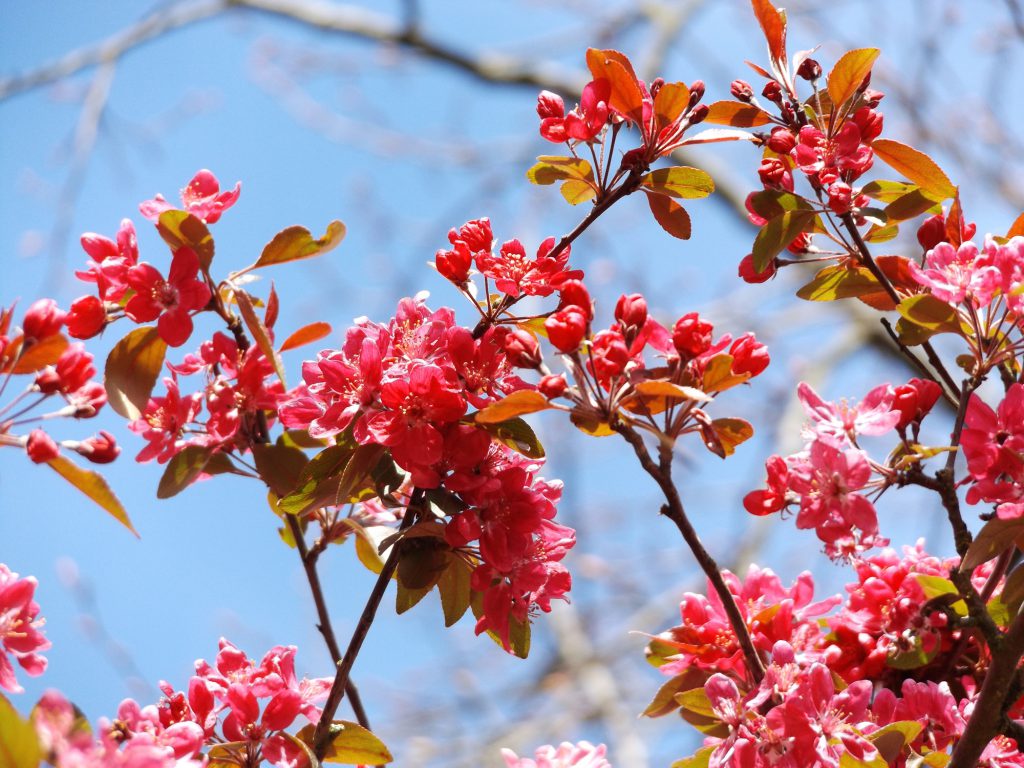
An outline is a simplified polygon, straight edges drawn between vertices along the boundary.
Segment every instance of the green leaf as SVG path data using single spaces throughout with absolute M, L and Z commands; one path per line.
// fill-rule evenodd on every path
M 865 78 L 870 74 L 872 67 L 880 52 L 877 48 L 864 48 L 849 51 L 841 56 L 828 76 L 827 85 L 829 95 L 834 105 L 839 107 L 855 94 Z
M 866 195 L 881 202 L 890 203 L 909 193 L 920 189 L 916 184 L 886 180 L 874 180 L 866 184 L 862 187 L 861 192 Z
M 80 467 L 61 455 L 47 462 L 49 466 L 72 485 L 79 490 L 138 537 L 138 533 L 134 528 L 122 504 L 110 488 L 103 476 L 97 472 Z
M 1006 606 L 1011 615 L 1016 615 L 1020 610 L 1021 605 L 1024 600 L 1024 567 L 1018 567 L 1007 576 L 1001 595 L 1002 600 Z
M 919 185 L 926 194 L 936 196 L 941 201 L 955 196 L 956 188 L 942 169 L 926 154 L 907 145 L 888 139 L 877 139 L 871 144 L 875 154 L 894 169 L 901 173 L 909 180 Z
M 754 212 L 765 220 L 771 220 L 789 211 L 801 210 L 806 211 L 812 211 L 811 203 L 802 197 L 792 193 L 779 190 L 762 190 L 751 195 L 749 199 L 750 205 Z
M 650 209 L 656 221 L 667 233 L 679 239 L 686 240 L 690 238 L 692 230 L 691 221 L 687 210 L 665 195 L 648 192 L 647 197 Z
M 264 248 L 259 258 L 252 267 L 262 267 L 314 257 L 333 250 L 344 239 L 346 232 L 345 225 L 335 219 L 328 226 L 326 232 L 321 238 L 314 238 L 308 229 L 298 226 L 291 226 L 278 233 Z
M 782 251 L 799 235 L 810 228 L 816 215 L 813 211 L 801 210 L 792 210 L 783 213 L 767 222 L 759 231 L 752 248 L 752 255 L 755 271 L 760 272 L 764 271 L 772 260 Z
M 922 574 L 915 574 L 915 578 L 918 582 L 928 600 L 945 595 L 953 595 L 959 599 L 950 602 L 950 606 L 961 616 L 966 616 L 968 612 L 966 604 L 960 597 L 959 592 L 951 580 L 940 577 Z
M 475 414 L 474 418 L 477 424 L 484 425 L 501 423 L 522 415 L 550 409 L 551 405 L 542 393 L 532 390 L 520 390 L 510 394 L 505 398 L 488 406 Z
M 910 745 L 917 737 L 923 729 L 923 725 L 916 721 L 897 721 L 886 725 L 869 735 L 868 739 L 872 742 L 878 751 L 885 765 L 892 764 L 902 752 L 905 746 Z
M 712 718 L 716 716 L 706 692 L 703 687 L 699 687 L 676 694 L 675 699 L 681 707 L 693 713 Z
M 129 420 L 138 419 L 145 410 L 162 366 L 167 347 L 154 326 L 144 326 L 132 330 L 114 346 L 106 360 L 104 378 L 104 384 L 110 406 L 116 413 Z
M 648 173 L 640 180 L 643 187 L 657 193 L 684 199 L 699 199 L 709 196 L 714 190 L 715 186 L 711 176 L 707 172 L 697 168 L 682 166 L 677 166 L 666 168 L 659 168 Z
M 301 472 L 294 491 L 279 500 L 278 507 L 281 511 L 291 514 L 300 514 L 311 508 L 333 503 L 337 496 L 337 478 L 351 459 L 356 449 L 352 444 L 340 443 L 327 447 L 313 457 Z
M 851 268 L 840 266 L 829 266 L 820 270 L 811 281 L 799 289 L 796 295 L 800 298 L 810 301 L 829 301 L 860 296 L 869 293 L 877 292 L 881 287 L 870 271 L 863 267 Z
M 920 189 L 914 189 L 888 203 L 884 210 L 887 220 L 893 222 L 904 221 L 915 218 L 923 213 L 936 213 L 941 212 L 942 207 L 940 202 L 936 202 L 933 198 Z
M 22 717 L 4 695 L 0 694 L 0 768 L 34 768 L 39 765 L 42 759 L 42 751 L 35 728 L 29 720 Z
M 394 759 L 384 743 L 370 731 L 355 723 L 341 720 L 333 720 L 330 727 L 330 742 L 322 762 L 353 765 L 358 764 L 379 766 L 389 763 Z M 297 738 L 312 746 L 315 729 L 314 724 L 307 724 L 296 734 Z
M 471 592 L 470 581 L 474 567 L 461 556 L 453 552 L 449 556 L 448 566 L 441 575 L 437 583 L 446 627 L 450 627 L 459 621 L 469 607 L 471 599 Z
M 681 674 L 672 677 L 661 686 L 650 703 L 641 714 L 641 716 L 655 718 L 669 714 L 679 709 L 681 705 L 676 697 L 679 693 L 696 689 L 701 689 L 711 674 L 692 667 Z
M 212 236 L 204 222 L 198 218 L 184 211 L 178 210 L 167 210 L 160 214 L 157 223 L 158 232 L 174 252 L 182 247 L 187 247 L 194 251 L 198 257 L 203 272 L 208 272 L 214 255 L 214 242 Z
M 886 665 L 894 669 L 905 670 L 917 669 L 927 665 L 937 656 L 941 649 L 937 642 L 929 653 L 925 651 L 920 636 L 913 636 L 913 647 L 906 650 L 899 650 L 894 653 L 890 650 L 890 655 L 886 660 Z
M 961 565 L 962 570 L 971 571 L 979 565 L 992 559 L 1024 537 L 1024 518 L 1010 519 L 1006 520 L 995 518 L 986 523 L 979 531 L 967 552 Z
M 276 444 L 254 444 L 252 450 L 256 468 L 265 484 L 279 497 L 284 497 L 296 488 L 302 471 L 310 460 L 302 450 L 281 443 Z
M 736 101 L 718 101 L 709 105 L 709 111 L 703 122 L 711 124 L 718 124 L 736 127 L 753 127 L 765 125 L 771 122 L 771 116 L 768 112 L 754 105 Z
M 193 483 L 198 476 L 202 473 L 214 450 L 214 446 L 189 445 L 170 459 L 160 480 L 157 491 L 157 497 L 161 499 L 172 498 Z
M 527 177 L 532 183 L 540 185 L 550 185 L 559 181 L 574 180 L 594 183 L 594 177 L 592 169 L 588 161 L 581 158 L 577 158 L 557 156 L 540 156 L 537 163 L 527 171 Z
M 544 449 L 534 431 L 525 420 L 516 417 L 498 422 L 488 422 L 478 423 L 479 426 L 491 434 L 493 438 L 510 448 L 527 457 L 536 459 L 545 458 Z
M 246 325 L 263 354 L 272 365 L 283 386 L 287 388 L 282 361 L 274 348 L 270 333 L 256 312 L 252 299 L 248 293 L 236 288 L 234 292 L 234 298 Z

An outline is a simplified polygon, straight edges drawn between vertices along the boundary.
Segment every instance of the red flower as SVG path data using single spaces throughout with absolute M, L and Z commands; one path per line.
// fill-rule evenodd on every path
M 577 306 L 571 305 L 562 310 L 558 310 L 545 320 L 544 324 L 549 340 L 560 352 L 568 354 L 578 349 L 585 335 L 588 322 L 584 310 Z
M 148 322 L 159 318 L 157 325 L 160 336 L 169 345 L 175 347 L 183 345 L 192 333 L 193 325 L 189 312 L 202 309 L 209 302 L 211 294 L 207 285 L 197 278 L 199 260 L 195 252 L 185 246 L 174 253 L 168 278 L 165 280 L 159 271 L 149 263 L 141 263 L 128 270 L 127 282 L 137 293 L 128 302 L 125 308 L 126 315 L 136 323 Z
M 29 675 L 38 676 L 46 669 L 46 659 L 37 652 L 48 649 L 51 645 L 39 630 L 44 621 L 38 619 L 39 607 L 33 598 L 37 583 L 34 577 L 20 578 L 0 562 L 0 688 L 16 693 L 23 691 L 14 675 L 14 670 L 6 654 L 10 654 Z
M 80 298 L 72 303 L 66 317 L 66 322 L 69 335 L 75 338 L 82 339 L 92 338 L 102 331 L 107 322 L 107 313 L 103 302 L 97 296 L 88 295 Z

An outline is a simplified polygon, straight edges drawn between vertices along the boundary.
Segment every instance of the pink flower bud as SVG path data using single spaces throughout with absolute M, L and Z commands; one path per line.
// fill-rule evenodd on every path
M 883 127 L 883 116 L 869 107 L 861 107 L 854 115 L 853 119 L 859 128 L 861 133 L 861 141 L 868 144 L 881 134 Z
M 774 260 L 767 265 L 763 271 L 759 272 L 755 271 L 754 263 L 752 254 L 748 254 L 741 260 L 738 270 L 739 277 L 748 283 L 756 284 L 765 282 L 773 277 L 777 271 Z
M 908 383 L 894 388 L 893 409 L 899 411 L 901 415 L 896 427 L 903 429 L 915 421 L 920 421 L 932 408 L 941 394 L 941 388 L 934 381 L 912 378 Z
M 472 265 L 472 254 L 468 246 L 463 241 L 456 241 L 452 250 L 438 250 L 435 255 L 435 266 L 441 275 L 456 285 L 463 285 L 468 279 L 470 269 Z
M 97 296 L 88 295 L 80 298 L 72 303 L 66 317 L 66 322 L 69 335 L 75 338 L 82 339 L 92 338 L 102 331 L 107 323 L 107 314 L 103 303 Z
M 730 94 L 736 99 L 742 102 L 749 103 L 753 98 L 753 91 L 751 86 L 748 82 L 738 79 L 732 82 L 730 86 Z
M 493 236 L 489 220 L 487 217 L 469 221 L 457 230 L 453 229 L 448 232 L 448 240 L 454 245 L 459 241 L 464 242 L 471 252 L 485 251 L 490 253 L 493 243 Z
M 544 324 L 550 341 L 560 352 L 571 353 L 578 349 L 586 333 L 588 319 L 583 309 L 575 305 L 571 305 L 554 313 L 546 319 Z
M 26 451 L 29 457 L 33 462 L 38 464 L 45 463 L 59 456 L 59 447 L 55 441 L 44 431 L 40 429 L 35 429 L 29 435 L 25 445 Z
M 780 104 L 782 100 L 782 89 L 778 82 L 771 80 L 766 83 L 762 91 L 762 95 L 767 99 L 773 103 Z
M 593 337 L 591 352 L 591 359 L 596 377 L 603 383 L 616 376 L 622 374 L 630 360 L 629 350 L 621 333 L 614 330 L 602 330 Z
M 688 121 L 690 125 L 695 125 L 704 121 L 709 113 L 710 107 L 706 104 L 699 104 L 692 109 L 688 116 Z
M 697 80 L 690 84 L 689 89 L 690 94 L 689 101 L 689 105 L 692 107 L 701 101 L 705 93 L 705 83 L 701 80 Z
M 773 129 L 766 145 L 773 151 L 780 155 L 787 155 L 793 150 L 797 143 L 796 138 L 791 131 L 783 127 L 777 127 Z
M 749 373 L 751 377 L 759 375 L 769 365 L 770 357 L 766 346 L 757 341 L 753 333 L 747 332 L 733 342 L 729 352 L 733 357 L 733 362 L 731 368 L 732 373 L 739 375 L 745 373 Z
M 551 374 L 543 377 L 538 383 L 537 388 L 540 393 L 550 400 L 562 396 L 566 390 L 568 385 L 565 377 L 562 373 L 557 375 Z
M 713 328 L 712 324 L 704 320 L 695 312 L 691 312 L 680 318 L 674 326 L 672 340 L 677 351 L 682 355 L 689 358 L 697 357 L 711 346 Z
M 52 394 L 61 390 L 61 380 L 56 370 L 53 366 L 47 366 L 36 374 L 35 385 L 42 394 Z
M 23 323 L 23 329 L 26 339 L 38 341 L 57 334 L 64 322 L 66 313 L 61 310 L 53 299 L 46 298 L 38 300 L 31 305 L 26 312 Z
M 560 298 L 559 309 L 563 309 L 570 306 L 574 306 L 582 310 L 585 314 L 588 321 L 593 318 L 592 302 L 589 292 L 583 282 L 579 280 L 567 280 L 560 286 L 559 290 Z
M 615 307 L 615 317 L 624 328 L 640 329 L 646 322 L 648 314 L 648 307 L 645 299 L 641 294 L 621 295 Z
M 780 159 L 768 157 L 763 159 L 758 170 L 759 177 L 762 183 L 767 187 L 773 187 L 777 188 L 785 186 L 785 182 L 789 169 Z
M 101 430 L 98 435 L 89 438 L 79 443 L 76 451 L 93 463 L 102 464 L 110 463 L 116 459 L 120 452 L 114 437 L 108 432 Z
M 541 119 L 552 118 L 561 118 L 565 116 L 565 111 L 563 99 L 558 95 L 550 91 L 544 90 L 538 96 L 537 113 Z
M 814 81 L 820 78 L 822 74 L 822 69 L 819 63 L 813 59 L 807 57 L 800 65 L 797 70 L 797 75 L 802 78 L 808 81 Z
M 520 328 L 508 330 L 504 338 L 504 348 L 510 362 L 513 366 L 533 369 L 539 366 L 542 360 L 540 348 L 536 338 L 530 333 Z
M 76 343 L 67 347 L 61 355 L 56 365 L 56 373 L 60 380 L 60 390 L 66 393 L 76 391 L 83 387 L 96 372 L 93 362 L 93 355 L 86 351 L 82 343 Z

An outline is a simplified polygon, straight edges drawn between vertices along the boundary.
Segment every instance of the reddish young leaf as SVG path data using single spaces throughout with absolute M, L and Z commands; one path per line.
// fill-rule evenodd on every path
M 132 420 L 139 418 L 146 407 L 162 367 L 167 346 L 154 326 L 143 326 L 133 330 L 118 342 L 108 355 L 105 367 L 104 382 L 109 405 L 117 413 L 127 419 Z
M 46 463 L 57 473 L 107 512 L 130 531 L 138 537 L 138 533 L 134 528 L 124 508 L 101 474 L 94 471 L 81 468 L 61 455 Z
M 709 111 L 703 122 L 711 124 L 718 124 L 736 127 L 755 127 L 771 123 L 771 117 L 769 113 L 754 105 L 736 101 L 723 100 L 715 102 L 709 105 Z
M 264 314 L 264 323 L 268 329 L 273 329 L 279 314 L 280 303 L 278 295 L 272 280 Z
M 1012 546 L 1017 542 L 1024 540 L 1024 518 L 1009 519 L 1005 520 L 996 518 L 987 522 L 979 531 L 964 558 L 961 567 L 968 572 L 985 562 L 997 556 L 1006 549 Z
M 280 346 L 279 351 L 283 352 L 300 347 L 319 340 L 325 337 L 331 333 L 332 329 L 329 323 L 320 321 L 306 325 L 291 334 Z
M 274 350 L 269 331 L 256 313 L 252 299 L 247 292 L 236 288 L 234 292 L 234 298 L 246 325 L 263 354 L 272 365 L 281 382 L 286 386 L 283 366 L 279 356 Z
M 629 60 L 622 53 L 612 50 L 603 50 L 590 48 L 586 55 L 588 66 L 594 79 L 606 79 L 610 85 L 609 106 L 623 116 L 637 124 L 642 123 L 643 113 L 643 94 L 636 75 Z
M 475 414 L 475 421 L 480 424 L 496 424 L 522 415 L 550 409 L 551 405 L 543 395 L 533 390 L 520 390 L 512 393 L 502 400 L 492 404 Z
M 277 234 L 264 248 L 259 258 L 253 267 L 262 267 L 318 256 L 335 248 L 345 236 L 346 230 L 344 223 L 334 220 L 328 225 L 326 233 L 320 238 L 313 238 L 309 230 L 300 226 L 288 227 Z
M 907 145 L 888 139 L 876 139 L 872 144 L 872 148 L 877 156 L 893 168 L 901 173 L 909 180 L 919 185 L 926 194 L 937 197 L 939 201 L 955 196 L 956 189 L 945 173 L 928 155 Z
M 958 188 L 953 201 L 946 218 L 945 227 L 946 238 L 953 246 L 958 248 L 962 243 L 963 227 L 963 217 Z
M 1024 213 L 1023 211 L 1013 223 L 1007 233 L 1005 238 L 1009 239 L 1016 236 L 1024 236 Z
M 848 51 L 839 59 L 828 76 L 827 86 L 829 95 L 834 105 L 839 107 L 855 94 L 863 81 L 871 71 L 872 67 L 880 52 L 877 48 L 864 48 Z
M 784 64 L 786 60 L 786 24 L 784 12 L 775 8 L 769 0 L 752 0 L 752 7 L 766 39 L 770 55 L 774 62 L 780 62 Z
M 167 210 L 160 214 L 157 223 L 158 232 L 171 249 L 175 251 L 184 246 L 193 250 L 198 256 L 203 273 L 208 271 L 214 255 L 214 242 L 212 236 L 204 222 L 198 218 L 184 211 L 178 210 Z
M 647 196 L 649 206 L 654 217 L 660 226 L 671 235 L 677 238 L 685 240 L 689 239 L 691 235 L 691 223 L 689 215 L 685 209 L 669 197 L 665 195 L 648 191 Z

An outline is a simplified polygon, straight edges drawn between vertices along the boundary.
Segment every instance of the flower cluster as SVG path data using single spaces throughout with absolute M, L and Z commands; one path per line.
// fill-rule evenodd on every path
M 797 392 L 809 420 L 804 429 L 805 445 L 802 450 L 785 458 L 773 456 L 767 460 L 768 488 L 748 493 L 743 504 L 751 514 L 765 515 L 799 504 L 796 522 L 797 528 L 814 529 L 830 557 L 843 558 L 889 542 L 879 535 L 877 512 L 867 494 L 888 484 L 893 476 L 892 470 L 871 460 L 858 441 L 861 436 L 880 436 L 898 428 L 904 435 L 907 426 L 918 425 L 940 396 L 940 389 L 934 382 L 913 378 L 908 384 L 896 387 L 887 384 L 876 387 L 859 403 L 826 402 L 807 383 L 800 383 Z
M 295 646 L 277 646 L 269 650 L 258 664 L 224 638 L 214 665 L 200 659 L 186 692 L 176 690 L 164 681 L 159 686 L 164 695 L 157 704 L 142 706 L 130 698 L 121 704 L 114 720 L 100 720 L 97 739 L 78 723 L 70 703 L 58 692 L 47 692 L 38 705 L 35 725 L 49 762 L 56 766 L 185 768 L 197 768 L 206 764 L 200 750 L 209 747 L 209 757 L 225 763 L 250 764 L 256 755 L 272 765 L 290 768 L 308 763 L 308 747 L 287 732 L 300 716 L 314 725 L 321 717 L 317 703 L 326 698 L 331 682 L 330 678 L 298 679 L 295 669 Z
M 586 741 L 582 741 L 575 744 L 564 742 L 557 747 L 547 745 L 537 748 L 534 758 L 520 758 L 512 750 L 503 749 L 502 754 L 507 768 L 611 768 L 611 764 L 605 759 L 606 745 L 594 745 Z
M 996 510 L 999 518 L 1006 520 L 1024 517 L 1024 384 L 1016 383 L 1008 388 L 998 407 L 995 411 L 976 395 L 972 395 L 965 414 L 964 427 L 961 437 L 961 446 L 966 459 L 971 481 L 966 500 L 971 503 L 982 501 L 997 504 Z
M 434 518 L 444 525 L 436 530 L 457 557 L 473 566 L 471 587 L 483 597 L 477 632 L 493 631 L 509 649 L 510 620 L 524 623 L 533 609 L 550 610 L 550 600 L 566 595 L 571 578 L 560 562 L 574 542 L 574 532 L 553 522 L 561 486 L 536 477 L 540 462 L 522 456 L 496 440 L 466 414 L 471 406 L 482 408 L 529 386 L 517 374 L 504 340 L 510 334 L 505 327 L 491 326 L 478 336 L 455 323 L 452 309 L 429 310 L 423 296 L 401 301 L 395 317 L 385 325 L 363 320 L 348 330 L 341 349 L 324 351 L 303 366 L 303 383 L 290 392 L 279 408 L 284 426 L 307 430 L 312 437 L 334 441 L 350 434 L 357 445 L 385 447 L 416 488 L 433 489 L 453 500 L 455 511 Z
M 23 448 L 32 462 L 44 463 L 57 459 L 62 448 L 76 452 L 93 463 L 104 464 L 113 461 L 120 452 L 113 436 L 105 430 L 84 440 L 69 439 L 58 441 L 37 424 L 57 418 L 87 419 L 95 416 L 108 401 L 104 386 L 92 378 L 97 374 L 93 356 L 79 343 L 70 343 L 61 332 L 71 316 L 50 299 L 39 299 L 26 310 L 20 328 L 13 327 L 13 307 L 0 311 L 0 395 L 13 375 L 32 376 L 23 390 L 0 408 L 0 445 Z M 62 404 L 43 413 L 38 412 L 52 403 L 55 398 L 62 400 Z M 27 429 L 27 434 L 16 434 L 18 428 Z
M 15 677 L 15 673 L 8 654 L 30 675 L 37 676 L 44 672 L 47 662 L 40 652 L 48 649 L 52 646 L 40 631 L 45 620 L 39 618 L 39 606 L 33 598 L 37 582 L 34 577 L 21 578 L 4 564 L 0 562 L 0 688 L 15 693 L 23 691 Z
M 838 766 L 845 755 L 870 764 L 882 749 L 881 732 L 899 731 L 904 743 L 886 746 L 886 764 L 904 766 L 910 756 L 946 751 L 963 733 L 987 661 L 969 632 L 965 644 L 939 603 L 929 601 L 925 586 L 947 585 L 952 595 L 955 591 L 947 577 L 959 560 L 941 560 L 927 554 L 920 542 L 900 557 L 891 549 L 855 562 L 857 581 L 847 586 L 848 598 L 831 597 L 814 603 L 811 575 L 804 572 L 788 590 L 771 571 L 752 567 L 745 581 L 726 573 L 727 583 L 738 604 L 753 643 L 767 664 L 763 678 L 755 685 L 748 676 L 737 641 L 718 599 L 687 593 L 681 605 L 682 624 L 655 637 L 648 648 L 652 661 L 674 679 L 665 686 L 681 693 L 674 698 L 683 709 L 710 715 L 722 727 L 711 730 L 703 751 L 710 766 Z M 1024 765 L 1024 758 L 1009 738 L 999 736 L 985 753 L 986 765 L 1000 768 Z M 953 693 L 942 663 L 952 652 L 972 661 Z M 655 699 L 647 713 L 658 715 L 673 711 Z M 992 576 L 991 568 L 981 567 L 973 576 L 981 584 Z M 838 605 L 837 613 L 820 618 Z

